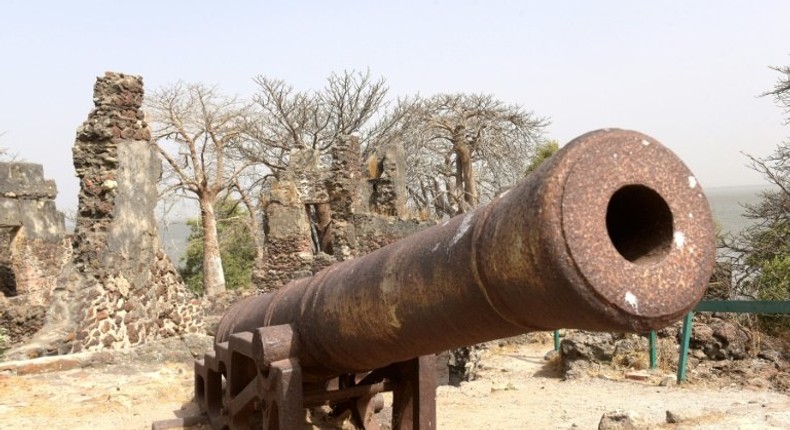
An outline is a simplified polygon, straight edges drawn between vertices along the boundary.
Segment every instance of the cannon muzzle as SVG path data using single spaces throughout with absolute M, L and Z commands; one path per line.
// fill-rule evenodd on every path
M 701 299 L 712 271 L 715 255 L 715 240 L 710 210 L 697 179 L 676 156 L 654 139 L 638 132 L 611 129 L 592 132 L 573 140 L 526 179 L 488 204 L 359 258 L 333 265 L 312 277 L 296 280 L 274 293 L 248 298 L 235 305 L 222 319 L 216 337 L 217 346 L 233 341 L 234 333 L 257 331 L 251 353 L 273 357 L 258 362 L 261 368 L 284 356 L 298 360 L 304 381 L 316 381 L 344 374 L 366 372 L 437 352 L 532 331 L 571 328 L 600 331 L 646 332 L 675 322 Z M 276 327 L 287 332 L 282 341 L 261 340 L 261 327 Z M 275 357 L 276 348 L 286 351 Z

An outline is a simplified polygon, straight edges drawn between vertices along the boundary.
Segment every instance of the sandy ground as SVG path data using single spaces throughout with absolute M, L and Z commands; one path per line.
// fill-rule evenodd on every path
M 622 372 L 615 371 L 579 380 L 561 381 L 554 365 L 543 360 L 550 344 L 508 344 L 489 351 L 483 361 L 482 378 L 458 387 L 440 387 L 437 394 L 438 429 L 596 429 L 602 413 L 622 409 L 638 416 L 641 428 L 702 429 L 790 429 L 790 396 L 781 393 L 730 388 L 708 388 L 691 384 L 660 386 L 660 381 L 672 375 L 653 373 L 644 381 L 627 380 Z M 191 402 L 193 387 L 191 363 L 127 363 L 29 375 L 0 374 L 0 429 L 150 429 L 153 421 L 191 414 L 195 409 Z M 679 424 L 666 424 L 667 409 L 682 418 Z

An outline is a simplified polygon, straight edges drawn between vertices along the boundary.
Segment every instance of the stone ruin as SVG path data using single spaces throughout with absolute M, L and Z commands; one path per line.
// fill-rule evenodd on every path
M 20 358 L 88 350 L 124 348 L 165 336 L 198 331 L 202 323 L 201 303 L 187 291 L 168 257 L 161 251 L 154 214 L 161 164 L 150 144 L 151 135 L 141 108 L 143 97 L 142 78 L 109 72 L 97 80 L 94 89 L 94 108 L 78 131 L 72 156 L 81 187 L 74 235 L 65 234 L 63 215 L 54 208 L 55 183 L 44 180 L 41 166 L 13 163 L 0 166 L 0 229 L 0 240 L 11 251 L 0 256 L 1 296 L 4 312 L 1 324 L 9 332 L 11 343 L 27 342 L 6 354 L 6 358 Z M 261 290 L 275 289 L 296 278 L 311 275 L 330 264 L 367 253 L 425 227 L 431 223 L 407 218 L 404 153 L 398 144 L 380 148 L 362 162 L 358 136 L 350 135 L 339 140 L 324 161 L 318 151 L 298 150 L 290 154 L 290 166 L 271 188 L 264 216 L 266 239 L 266 257 L 257 262 L 254 279 Z
M 161 251 L 154 214 L 161 164 L 150 144 L 151 135 L 141 109 L 143 90 L 141 77 L 111 73 L 97 79 L 94 89 L 94 108 L 78 131 L 73 149 L 74 166 L 80 181 L 79 205 L 72 236 L 65 233 L 63 216 L 54 208 L 55 183 L 43 179 L 41 166 L 14 163 L 0 167 L 0 210 L 0 239 L 10 251 L 0 258 L 0 274 L 3 284 L 0 300 L 4 305 L 2 328 L 19 327 L 23 330 L 8 330 L 16 347 L 6 354 L 6 358 L 23 358 L 88 350 L 116 349 L 137 345 L 154 339 L 202 330 L 203 304 L 186 289 L 168 257 Z M 272 186 L 264 212 L 266 255 L 257 262 L 253 279 L 261 291 L 275 289 L 296 278 L 310 275 L 335 262 L 365 254 L 434 223 L 410 218 L 406 208 L 405 159 L 403 148 L 395 144 L 376 150 L 362 162 L 358 135 L 342 137 L 323 158 L 319 151 L 293 150 L 288 168 Z M 35 309 L 34 317 L 24 317 Z
M 65 234 L 64 215 L 56 209 L 54 200 L 58 192 L 54 181 L 44 179 L 42 165 L 23 163 L 0 163 L 0 327 L 4 327 L 9 343 L 16 343 L 42 327 L 58 274 L 71 255 L 71 249 Z
M 273 184 L 265 205 L 264 226 L 266 237 L 266 255 L 255 270 L 254 281 L 263 291 L 276 289 L 293 279 L 312 275 L 328 265 L 370 252 L 427 227 L 433 223 L 409 218 L 406 205 L 405 168 L 405 156 L 401 145 L 394 144 L 379 149 L 362 162 L 358 135 L 348 135 L 335 142 L 330 153 L 330 162 L 323 164 L 318 150 L 293 150 L 290 155 L 288 168 Z
M 323 164 L 318 150 L 295 150 L 291 152 L 288 167 L 272 186 L 265 204 L 264 227 L 266 238 L 266 252 L 263 259 L 256 264 L 253 281 L 261 291 L 271 291 L 281 287 L 291 280 L 312 275 L 331 264 L 368 253 L 435 224 L 436 221 L 411 218 L 406 205 L 405 154 L 402 145 L 393 144 L 377 149 L 362 162 L 358 136 L 350 135 L 336 141 L 329 155 L 330 162 Z M 437 355 L 437 375 L 439 384 L 456 384 L 474 377 L 474 366 L 479 359 L 479 350 L 475 347 L 466 347 Z
M 116 349 L 140 344 L 153 339 L 199 330 L 202 323 L 200 302 L 187 290 L 169 259 L 160 248 L 154 211 L 158 196 L 156 185 L 161 173 L 161 162 L 150 144 L 150 132 L 141 109 L 143 98 L 142 77 L 107 72 L 94 86 L 94 108 L 78 131 L 73 149 L 74 166 L 80 181 L 79 205 L 70 251 L 46 254 L 48 267 L 45 281 L 36 296 L 28 296 L 28 301 L 49 296 L 46 323 L 26 344 L 11 351 L 6 356 L 20 358 L 85 350 Z M 59 244 L 63 236 L 63 219 L 50 216 L 58 227 L 30 229 L 51 218 L 27 211 L 36 221 L 20 218 L 26 237 L 38 238 L 41 233 L 48 243 Z M 50 200 L 54 197 L 54 184 L 50 184 L 49 193 L 42 194 Z M 27 272 L 15 271 L 17 280 Z M 65 264 L 57 265 L 57 258 L 66 259 Z

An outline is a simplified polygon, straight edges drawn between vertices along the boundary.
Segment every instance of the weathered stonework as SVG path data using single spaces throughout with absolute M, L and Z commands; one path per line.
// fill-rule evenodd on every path
M 150 143 L 151 135 L 141 108 L 143 97 L 142 77 L 107 72 L 97 80 L 94 89 L 94 108 L 85 123 L 79 128 L 73 150 L 74 166 L 81 183 L 71 263 L 60 275 L 48 314 L 48 321 L 27 351 L 28 355 L 110 348 L 115 349 L 141 344 L 149 340 L 198 330 L 202 322 L 202 312 L 199 301 L 187 290 L 169 259 L 161 250 L 154 213 L 157 197 L 156 185 L 161 173 L 161 163 Z
M 359 211 L 361 206 L 359 189 L 362 179 L 359 138 L 355 135 L 341 137 L 332 147 L 331 152 L 332 161 L 330 168 L 330 175 L 326 182 L 333 213 L 333 218 L 339 220 L 350 220 L 354 213 Z
M 281 287 L 290 280 L 311 275 L 334 263 L 370 252 L 420 230 L 434 223 L 407 219 L 405 191 L 405 159 L 402 148 L 394 145 L 382 149 L 373 156 L 373 169 L 364 169 L 361 162 L 359 138 L 353 135 L 341 138 L 334 144 L 330 153 L 332 160 L 329 166 L 322 166 L 318 151 L 308 150 L 291 151 L 289 165 L 272 187 L 265 211 L 264 221 L 267 253 L 264 261 L 258 262 L 253 280 L 260 290 L 267 291 Z
M 355 240 L 354 247 L 356 255 L 364 255 L 436 224 L 436 221 L 424 221 L 416 219 L 410 219 L 402 220 L 395 217 L 382 216 L 367 214 L 355 214 L 352 219 L 352 222 L 355 227 Z
M 326 183 L 330 198 L 333 224 L 331 232 L 333 254 L 340 261 L 348 259 L 358 255 L 355 251 L 355 244 L 357 240 L 353 215 L 361 209 L 360 194 L 360 185 L 362 180 L 359 138 L 355 135 L 341 137 L 331 148 L 332 161 L 330 168 L 330 176 Z
M 56 209 L 54 201 L 57 191 L 54 181 L 44 179 L 42 165 L 26 163 L 0 163 L 0 325 L 5 331 L 11 343 L 17 343 L 32 334 L 42 326 L 51 294 L 55 286 L 58 273 L 67 262 L 70 255 L 70 248 L 65 231 L 63 214 Z
M 279 288 L 292 279 L 310 275 L 314 259 L 314 246 L 311 237 L 310 223 L 304 204 L 299 195 L 295 184 L 288 180 L 280 180 L 273 184 L 266 210 L 265 222 L 266 238 L 266 251 L 259 288 L 263 290 L 267 290 Z
M 297 195 L 303 204 L 318 204 L 329 203 L 330 199 L 326 184 L 326 182 L 329 178 L 330 172 L 321 168 L 320 151 L 308 149 L 293 149 L 289 155 L 289 162 L 288 167 L 280 179 L 292 182 L 296 190 Z
M 367 160 L 368 172 L 368 187 L 367 194 L 370 211 L 377 214 L 397 217 L 404 220 L 408 217 L 406 203 L 406 179 L 405 153 L 402 145 L 396 143 L 388 145 L 380 149 Z

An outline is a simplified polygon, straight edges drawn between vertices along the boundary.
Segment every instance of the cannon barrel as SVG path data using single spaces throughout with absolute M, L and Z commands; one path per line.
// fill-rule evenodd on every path
M 300 339 L 298 356 L 306 375 L 333 375 L 370 370 L 419 356 L 532 331 L 571 328 L 594 330 L 642 332 L 666 326 L 688 312 L 702 296 L 712 271 L 716 250 L 710 209 L 696 178 L 675 155 L 651 137 L 632 131 L 609 129 L 588 133 L 570 142 L 525 180 L 488 204 L 361 257 L 330 266 L 312 277 L 296 280 L 274 293 L 248 298 L 236 304 L 221 320 L 215 342 L 226 342 L 232 334 L 267 326 L 291 324 Z

